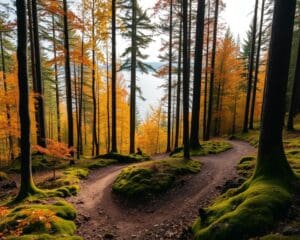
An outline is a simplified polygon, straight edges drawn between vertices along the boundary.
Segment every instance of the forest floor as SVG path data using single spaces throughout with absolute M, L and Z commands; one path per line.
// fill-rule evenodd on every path
M 77 234 L 81 236 L 86 240 L 107 239 L 185 239 L 182 235 L 183 230 L 190 226 L 198 214 L 198 209 L 205 207 L 223 191 L 225 186 L 233 182 L 237 182 L 239 177 L 235 168 L 242 157 L 255 154 L 256 149 L 247 143 L 240 141 L 230 141 L 233 147 L 232 149 L 220 154 L 201 157 L 193 157 L 194 160 L 200 160 L 202 165 L 200 174 L 182 177 L 179 185 L 161 196 L 144 205 L 136 205 L 129 207 L 123 203 L 112 194 L 111 189 L 113 183 L 117 176 L 126 165 L 115 165 L 94 171 L 90 175 L 87 180 L 82 181 L 78 195 L 68 199 L 75 207 L 78 211 L 77 223 L 78 227 Z M 167 156 L 165 155 L 158 155 L 157 160 Z

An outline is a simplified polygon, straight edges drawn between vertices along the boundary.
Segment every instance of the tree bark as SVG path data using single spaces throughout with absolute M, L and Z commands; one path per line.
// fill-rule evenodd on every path
M 133 0 L 132 3 L 132 28 L 131 49 L 131 76 L 130 97 L 130 149 L 130 153 L 134 153 L 135 151 L 135 137 L 136 117 L 136 53 L 137 49 L 136 36 L 136 11 L 137 5 L 136 1 L 138 0 Z
M 294 18 L 295 16 L 296 0 L 292 0 L 288 1 L 284 0 L 275 0 L 271 40 L 269 55 L 269 63 L 267 72 L 266 91 L 265 91 L 260 138 L 258 152 L 258 156 L 256 168 L 253 179 L 264 176 L 265 177 L 280 179 L 281 182 L 289 182 L 294 176 L 290 166 L 287 161 L 284 151 L 282 139 L 282 133 L 284 122 L 287 85 L 289 70 L 289 66 L 291 51 Z
M 298 92 L 298 90 L 300 86 L 300 42 L 299 40 L 298 49 L 298 53 L 296 67 L 295 77 L 294 79 L 292 93 L 291 100 L 288 117 L 287 126 L 287 130 L 289 131 L 293 131 L 294 129 L 294 118 L 296 114 L 297 110 L 297 102 L 299 97 Z
M 66 84 L 67 110 L 68 130 L 68 145 L 70 148 L 74 146 L 73 125 L 73 119 L 72 100 L 71 77 L 70 68 L 70 57 L 69 42 L 68 21 L 68 15 L 67 17 L 68 11 L 67 4 L 67 0 L 63 0 L 64 20 L 64 38 L 65 58 L 65 76 Z
M 36 93 L 37 106 L 38 118 L 38 145 L 43 146 L 41 147 L 46 147 L 46 136 L 45 123 L 44 102 L 44 95 L 42 79 L 41 70 L 40 48 L 39 37 L 39 26 L 37 12 L 37 4 L 36 0 L 31 0 L 32 2 L 32 8 L 33 32 L 34 46 L 35 62 L 36 82 L 36 86 L 37 88 L 35 93 Z
M 212 52 L 211 68 L 210 77 L 210 84 L 209 97 L 208 110 L 207 123 L 205 140 L 209 140 L 210 138 L 211 127 L 213 108 L 213 104 L 214 86 L 215 70 L 216 50 L 218 25 L 219 7 L 219 0 L 216 0 L 215 6 L 214 21 L 213 43 Z
M 255 72 L 253 89 L 252 100 L 250 116 L 249 129 L 254 129 L 254 117 L 256 100 L 257 86 L 258 82 L 258 78 L 260 62 L 260 57 L 262 38 L 263 30 L 264 16 L 265 4 L 265 0 L 263 0 L 262 3 L 261 10 L 259 36 L 257 49 L 256 58 L 256 65 Z
M 184 154 L 184 159 L 186 160 L 190 159 L 190 151 L 189 132 L 189 65 L 188 58 L 189 60 L 188 39 L 188 0 L 183 0 L 183 54 L 183 132 Z
M 204 27 L 205 15 L 205 0 L 198 0 L 197 18 L 196 29 L 195 48 L 194 71 L 193 99 L 192 112 L 191 135 L 190 140 L 191 148 L 194 149 L 200 148 L 199 136 L 200 114 L 200 106 L 201 90 L 202 70 L 203 48 Z
M 117 103 L 116 88 L 116 79 L 117 75 L 116 66 L 116 0 L 112 0 L 112 90 L 112 139 L 112 147 L 111 151 L 114 152 L 118 152 L 117 147 L 117 119 L 116 112 L 117 108 L 116 103 Z
M 19 111 L 20 123 L 21 137 L 20 141 L 21 157 L 21 184 L 19 192 L 16 201 L 20 201 L 28 196 L 37 192 L 37 190 L 33 182 L 32 176 L 31 163 L 30 131 L 30 125 L 29 102 L 29 91 L 27 69 L 27 30 L 26 7 L 26 0 L 16 0 L 17 16 L 17 51 L 18 71 L 19 93 Z
M 251 98 L 252 87 L 253 77 L 254 61 L 255 53 L 256 40 L 257 20 L 258 4 L 258 0 L 256 0 L 255 5 L 253 23 L 253 28 L 251 44 L 251 48 L 249 61 L 248 78 L 247 88 L 246 103 L 245 110 L 243 127 L 243 131 L 244 133 L 248 132 L 249 115 L 249 111 Z

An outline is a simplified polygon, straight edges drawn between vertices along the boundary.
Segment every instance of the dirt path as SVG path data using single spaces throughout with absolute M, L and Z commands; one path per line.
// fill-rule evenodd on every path
M 220 194 L 218 189 L 222 186 L 229 180 L 237 177 L 235 167 L 242 156 L 256 153 L 255 149 L 246 143 L 238 141 L 231 141 L 233 149 L 217 155 L 212 155 L 204 157 L 194 157 L 203 163 L 201 173 L 191 176 L 185 177 L 181 182 L 181 186 L 168 192 L 160 198 L 157 202 L 153 202 L 145 207 L 129 208 L 122 207 L 122 204 L 116 201 L 111 193 L 111 186 L 115 178 L 125 166 L 113 166 L 93 172 L 86 181 L 82 182 L 81 189 L 78 196 L 71 198 L 70 201 L 74 204 L 78 211 L 78 234 L 82 236 L 87 240 L 102 239 L 178 239 L 181 233 L 183 228 L 190 225 L 197 216 L 197 210 L 208 205 L 210 201 Z

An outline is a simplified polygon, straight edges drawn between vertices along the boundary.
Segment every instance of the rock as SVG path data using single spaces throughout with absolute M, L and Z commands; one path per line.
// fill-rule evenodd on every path
M 137 238 L 137 235 L 131 235 L 132 238 Z
M 287 226 L 285 227 L 284 227 L 283 231 L 283 235 L 289 236 L 290 235 L 295 235 L 300 233 L 300 230 L 292 227 L 293 226 Z
M 110 233 L 106 233 L 104 236 L 104 238 L 105 240 L 109 240 L 114 239 L 114 235 Z

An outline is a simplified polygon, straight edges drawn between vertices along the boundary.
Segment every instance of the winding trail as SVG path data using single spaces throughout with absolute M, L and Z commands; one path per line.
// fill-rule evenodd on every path
M 170 191 L 163 195 L 156 201 L 152 202 L 146 206 L 138 206 L 135 208 L 124 207 L 121 203 L 117 201 L 111 193 L 111 187 L 113 182 L 117 176 L 126 165 L 115 165 L 92 172 L 88 179 L 81 183 L 81 189 L 78 196 L 70 198 L 69 201 L 74 204 L 78 212 L 77 224 L 78 226 L 78 235 L 83 236 L 84 240 L 109 239 L 178 239 L 182 232 L 182 229 L 190 225 L 197 216 L 198 207 L 205 207 L 215 198 L 220 194 L 218 189 L 224 185 L 227 181 L 238 177 L 235 168 L 241 157 L 248 155 L 255 154 L 256 150 L 247 143 L 239 141 L 229 141 L 233 145 L 232 149 L 217 155 L 211 155 L 203 157 L 193 157 L 193 159 L 201 161 L 203 165 L 200 173 L 196 175 L 191 175 L 183 178 L 180 182 L 180 186 Z

